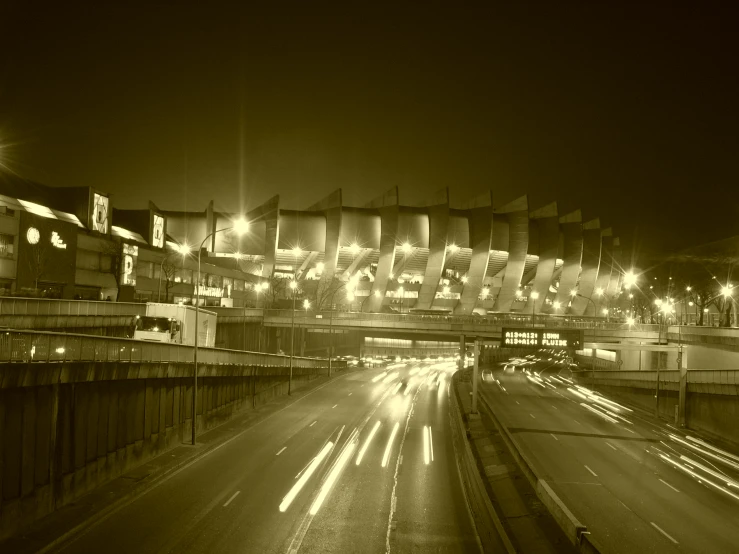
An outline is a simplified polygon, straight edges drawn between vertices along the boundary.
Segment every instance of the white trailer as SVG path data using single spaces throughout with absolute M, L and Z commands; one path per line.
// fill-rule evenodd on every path
M 195 307 L 187 305 L 159 303 L 147 303 L 146 316 L 138 316 L 134 333 L 135 339 L 148 341 L 194 345 L 196 333 L 195 324 Z M 217 315 L 213 312 L 202 309 L 198 309 L 198 346 L 207 347 L 214 347 L 216 334 L 216 323 Z

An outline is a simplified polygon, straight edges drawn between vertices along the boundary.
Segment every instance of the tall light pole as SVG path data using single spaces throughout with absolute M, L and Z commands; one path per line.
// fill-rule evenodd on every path
M 231 227 L 223 228 L 212 232 L 205 237 L 198 248 L 198 268 L 195 289 L 196 294 L 195 313 L 195 328 L 194 361 L 193 384 L 192 411 L 192 445 L 196 445 L 197 387 L 198 368 L 199 326 L 199 303 L 200 297 L 199 292 L 200 288 L 201 266 L 201 255 L 205 242 L 211 237 L 219 232 L 228 231 L 234 231 L 240 236 L 249 230 L 249 223 L 243 218 L 238 218 Z
M 535 302 L 538 298 L 540 294 L 536 291 L 532 291 L 530 294 L 531 297 L 534 302 L 532 302 L 532 328 L 536 327 L 535 326 Z
M 294 333 L 295 311 L 295 306 L 297 285 L 297 281 L 293 280 L 289 285 L 292 291 L 292 306 L 291 329 L 291 343 L 289 365 L 289 374 L 288 391 L 288 395 L 291 395 L 291 388 L 293 369 L 294 343 Z

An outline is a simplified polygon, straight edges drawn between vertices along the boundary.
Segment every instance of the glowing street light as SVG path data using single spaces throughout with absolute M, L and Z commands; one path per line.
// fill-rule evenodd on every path
M 571 297 L 574 298 L 576 297 L 578 293 L 577 289 L 571 289 L 569 294 L 570 294 Z
M 595 289 L 595 293 L 598 297 L 599 296 L 603 295 L 604 291 L 604 289 L 599 287 Z
M 449 251 L 453 254 L 455 254 L 457 251 L 458 253 L 459 248 L 456 244 L 453 243 L 448 246 Z
M 490 291 L 489 287 L 483 287 L 482 292 L 482 298 L 486 300 L 490 293 Z
M 220 232 L 231 231 L 240 236 L 247 232 L 249 228 L 249 223 L 242 217 L 231 222 L 231 226 L 215 230 L 205 236 L 197 250 L 198 254 L 198 265 L 197 276 L 195 286 L 195 326 L 196 333 L 194 347 L 194 360 L 192 410 L 192 444 L 196 445 L 197 393 L 198 359 L 198 342 L 199 316 L 201 268 L 201 254 L 206 241 L 215 235 Z
M 360 252 L 361 248 L 356 242 L 354 243 L 352 243 L 349 248 L 351 253 L 354 255 L 356 255 Z
M 532 302 L 532 329 L 535 325 L 535 302 Z M 532 291 L 530 295 L 530 296 L 533 300 L 537 300 L 540 294 L 536 291 Z
M 410 243 L 408 242 L 406 242 L 402 244 L 402 250 L 405 254 L 409 254 L 412 250 L 412 247 Z
M 303 308 L 307 311 L 310 307 L 311 304 L 310 304 L 309 300 L 305 299 L 303 302 Z
M 637 277 L 634 273 L 633 271 L 628 271 L 624 276 L 624 286 L 628 289 L 635 285 L 637 281 Z
M 557 301 L 556 300 L 553 304 L 553 307 L 555 311 L 560 309 L 561 307 L 561 302 Z
M 379 299 L 382 296 L 380 291 L 378 290 L 377 290 L 374 292 L 374 296 Z
M 465 274 L 465 276 L 462 276 L 461 281 L 466 284 L 468 282 L 468 278 Z
M 628 317 L 627 319 L 627 323 L 629 326 L 633 326 L 635 323 L 635 318 L 633 317 Z
M 723 286 L 721 290 L 721 294 L 726 298 L 732 295 L 732 287 L 730 286 Z

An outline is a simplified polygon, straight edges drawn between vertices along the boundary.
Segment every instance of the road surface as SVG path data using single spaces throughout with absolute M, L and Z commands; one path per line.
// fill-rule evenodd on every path
M 420 363 L 409 365 L 392 364 L 388 369 L 364 369 L 340 377 L 269 417 L 224 446 L 152 489 L 62 548 L 64 553 L 199 553 L 302 552 L 307 553 L 450 552 L 476 552 L 480 550 L 460 483 L 452 445 L 449 412 L 450 365 Z
M 739 457 L 699 441 L 696 435 L 640 415 L 604 396 L 569 382 L 557 356 L 537 354 L 538 361 L 523 367 L 483 371 L 482 393 L 503 424 L 508 427 L 523 450 L 564 502 L 607 552 L 739 552 Z

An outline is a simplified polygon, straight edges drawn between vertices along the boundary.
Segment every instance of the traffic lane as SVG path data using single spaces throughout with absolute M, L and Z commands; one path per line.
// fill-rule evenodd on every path
M 303 441 L 277 454 L 288 442 L 324 414 L 331 414 L 326 408 L 352 392 L 352 401 L 360 410 L 370 405 L 374 397 L 367 384 L 374 371 L 368 371 L 366 380 L 347 380 L 351 375 L 342 376 L 323 387 L 310 393 L 291 405 L 250 428 L 227 444 L 160 484 L 84 534 L 64 548 L 65 552 L 166 552 L 179 542 L 196 523 L 203 521 L 210 512 L 218 511 L 238 489 L 242 492 L 226 508 L 245 505 L 247 509 L 239 521 L 250 528 L 269 527 L 275 532 L 262 545 L 269 551 L 287 536 L 283 523 L 264 507 L 268 505 L 278 506 L 285 492 L 279 485 L 293 481 L 296 474 L 315 456 L 320 441 Z M 240 483 L 246 477 L 249 483 Z
M 670 469 L 659 463 L 653 453 L 649 453 L 656 440 L 650 430 L 639 429 L 642 422 L 634 417 L 637 434 L 652 435 L 652 443 L 613 436 L 606 438 L 590 438 L 586 435 L 548 434 L 521 434 L 519 440 L 537 461 L 537 467 L 545 466 L 553 481 L 555 490 L 561 493 L 566 504 L 571 507 L 582 503 L 580 496 L 583 492 L 577 484 L 594 480 L 601 482 L 621 502 L 645 521 L 663 539 L 659 548 L 665 549 L 676 540 L 686 547 L 697 551 L 707 544 L 720 551 L 727 543 L 720 531 L 725 527 L 734 529 L 732 514 L 736 508 L 730 497 L 715 493 L 684 473 L 664 478 Z M 611 509 L 601 511 L 586 504 L 581 511 L 588 514 L 587 523 L 610 536 L 619 536 L 610 532 Z M 551 454 L 562 446 L 566 446 L 565 463 L 557 465 Z M 677 490 L 681 487 L 690 492 L 677 500 L 680 510 L 675 509 L 672 485 Z M 541 417 L 548 422 L 547 428 L 561 428 L 561 421 L 556 423 L 557 413 Z M 686 520 L 692 523 L 690 532 L 682 536 Z M 697 501 L 700 509 L 688 502 L 681 502 L 690 498 Z M 589 418 L 598 416 L 588 413 L 583 420 L 587 426 Z M 561 416 L 567 418 L 567 410 L 560 405 Z M 613 425 L 608 422 L 596 422 L 598 427 Z M 609 499 L 602 499 L 601 504 L 613 504 Z M 699 512 L 697 521 L 690 515 Z M 601 522 L 598 526 L 593 523 L 596 517 Z M 539 403 L 543 410 L 547 404 Z M 596 429 L 600 435 L 604 429 Z M 574 457 L 579 463 L 571 463 Z
M 445 379 L 441 384 L 424 384 L 414 408 L 403 447 L 402 462 L 399 467 L 397 493 L 397 507 L 390 536 L 391 551 L 400 553 L 419 552 L 444 552 L 449 553 L 480 552 L 479 544 L 462 489 L 453 444 L 449 408 L 449 381 Z
M 422 461 L 425 453 L 417 451 L 415 440 L 419 406 L 431 425 L 442 425 L 442 421 L 436 419 L 445 413 L 448 426 L 448 412 L 435 413 L 444 401 L 444 394 L 448 394 L 448 379 L 442 378 L 441 393 L 437 386 L 419 385 L 418 380 L 409 388 L 399 392 L 385 401 L 384 412 L 378 412 L 360 437 L 358 451 L 332 495 L 312 523 L 301 546 L 301 552 L 375 552 L 389 550 L 402 552 L 420 548 L 417 544 L 433 541 L 439 551 L 473 551 L 477 549 L 471 522 L 457 521 L 461 517 L 468 517 L 457 474 L 446 474 L 440 491 L 431 487 L 419 499 L 419 490 L 414 487 L 411 495 L 405 494 L 405 482 L 417 471 L 408 469 L 417 457 Z M 425 526 L 424 540 L 397 534 L 403 527 L 417 522 Z M 449 460 L 456 464 L 454 457 L 446 458 L 450 444 L 443 438 L 444 451 L 434 455 L 442 464 Z M 410 513 L 405 509 L 407 502 L 416 502 Z
M 301 467 L 293 467 L 292 473 L 282 477 L 277 483 L 264 483 L 263 476 L 245 475 L 240 482 L 234 483 L 234 489 L 245 489 L 251 491 L 243 506 L 236 497 L 233 509 L 226 517 L 217 512 L 211 512 L 208 520 L 200 527 L 188 532 L 185 551 L 203 552 L 218 544 L 218 552 L 269 551 L 285 551 L 299 537 L 305 518 L 315 499 L 327 474 L 346 445 L 353 429 L 363 425 L 369 414 L 348 396 L 334 404 L 327 403 L 312 428 L 315 439 L 305 450 L 288 444 L 286 452 L 308 452 L 308 456 L 300 455 Z M 300 481 L 310 472 L 313 461 L 331 441 L 333 445 L 302 488 L 298 489 Z M 369 409 L 370 415 L 382 396 L 382 391 L 370 387 L 368 393 L 372 399 Z M 272 488 L 279 489 L 279 497 L 273 494 Z M 174 548 L 171 552 L 181 552 L 183 548 Z M 282 534 L 275 532 L 275 524 L 279 529 Z M 288 502 L 294 492 L 294 500 Z M 269 494 L 261 494 L 266 489 Z

